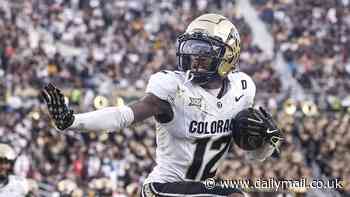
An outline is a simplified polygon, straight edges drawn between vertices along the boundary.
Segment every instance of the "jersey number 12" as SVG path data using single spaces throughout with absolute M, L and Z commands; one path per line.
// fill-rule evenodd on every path
M 211 137 L 197 139 L 195 142 L 196 146 L 195 152 L 194 153 L 194 157 L 193 161 L 188 170 L 186 174 L 186 178 L 192 180 L 196 180 L 196 178 L 203 164 L 205 166 L 200 177 L 200 180 L 205 180 L 208 178 L 214 177 L 217 169 L 213 170 L 212 169 L 213 167 L 221 158 L 229 147 L 231 139 L 230 136 L 223 136 L 213 141 Z M 209 160 L 205 159 L 206 153 L 206 148 L 209 144 L 210 146 L 209 152 L 210 151 L 217 151 L 217 153 Z M 224 147 L 221 146 L 224 145 Z

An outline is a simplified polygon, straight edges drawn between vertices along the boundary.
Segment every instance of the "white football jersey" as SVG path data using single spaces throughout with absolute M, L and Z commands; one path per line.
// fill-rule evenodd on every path
M 236 72 L 228 75 L 229 81 L 227 91 L 220 99 L 209 93 L 201 87 L 190 82 L 186 82 L 185 72 L 175 71 L 161 71 L 151 76 L 148 85 L 146 89 L 146 93 L 151 93 L 160 98 L 169 102 L 174 113 L 173 119 L 167 123 L 161 123 L 157 122 L 156 137 L 157 146 L 156 153 L 156 166 L 145 181 L 145 183 L 156 182 L 173 182 L 194 180 L 199 181 L 215 176 L 217 168 L 223 160 L 230 146 L 231 140 L 230 136 L 233 129 L 233 119 L 238 112 L 253 105 L 256 89 L 254 82 L 249 76 L 242 72 Z
M 25 197 L 28 192 L 28 184 L 25 178 L 13 175 L 10 175 L 9 178 L 8 183 L 0 188 L 0 197 Z

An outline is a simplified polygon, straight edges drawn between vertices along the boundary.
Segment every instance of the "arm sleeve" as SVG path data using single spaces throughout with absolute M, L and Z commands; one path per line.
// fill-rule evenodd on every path
M 115 131 L 119 129 L 124 128 L 130 125 L 134 120 L 134 114 L 131 108 L 127 106 L 123 106 L 121 107 L 109 107 L 95 111 L 86 113 L 75 114 L 75 119 L 70 129 L 77 129 L 95 131 Z M 174 73 L 170 71 L 163 71 L 152 75 L 150 79 L 146 89 L 146 93 L 151 93 L 163 100 L 165 100 L 172 104 L 173 96 L 176 91 L 176 81 L 174 77 Z
M 119 107 L 107 107 L 96 111 L 78 114 L 75 114 L 75 119 L 70 129 L 78 129 L 96 131 L 114 131 L 129 126 L 133 122 L 134 118 L 134 114 L 131 108 L 127 106 L 123 106 Z

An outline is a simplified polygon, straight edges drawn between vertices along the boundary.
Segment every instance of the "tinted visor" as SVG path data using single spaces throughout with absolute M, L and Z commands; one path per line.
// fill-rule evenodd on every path
M 188 38 L 190 39 L 185 39 L 181 40 L 178 49 L 179 63 L 181 70 L 187 70 L 200 71 L 197 69 L 204 70 L 211 72 L 215 72 L 221 57 L 224 53 L 225 47 L 216 42 L 206 39 Z
M 184 41 L 181 43 L 179 52 L 184 55 L 194 55 L 210 57 L 219 57 L 222 49 L 222 47 L 214 45 L 211 43 L 207 41 L 194 39 L 191 39 Z

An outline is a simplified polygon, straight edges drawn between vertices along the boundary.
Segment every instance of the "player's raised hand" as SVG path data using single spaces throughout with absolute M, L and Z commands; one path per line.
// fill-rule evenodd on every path
M 238 130 L 246 131 L 245 133 L 249 132 L 250 133 L 254 136 L 260 136 L 263 141 L 270 144 L 276 148 L 278 151 L 277 147 L 278 148 L 279 141 L 283 139 L 281 129 L 280 130 L 270 114 L 264 109 L 260 106 L 259 110 L 252 108 L 250 108 L 243 110 L 239 113 L 238 113 L 236 117 Z
M 41 92 L 41 96 L 42 96 L 47 105 L 50 116 L 53 120 L 55 124 L 58 129 L 63 130 L 67 128 L 73 124 L 74 120 L 73 110 L 69 109 L 69 108 L 65 103 L 64 97 L 60 90 L 53 85 L 53 84 L 49 83 Z
M 280 140 L 284 139 L 283 138 L 282 134 L 281 129 L 280 130 L 270 114 L 262 107 L 259 107 L 259 110 L 263 120 L 266 128 L 267 128 L 266 133 L 266 140 L 276 148 Z

